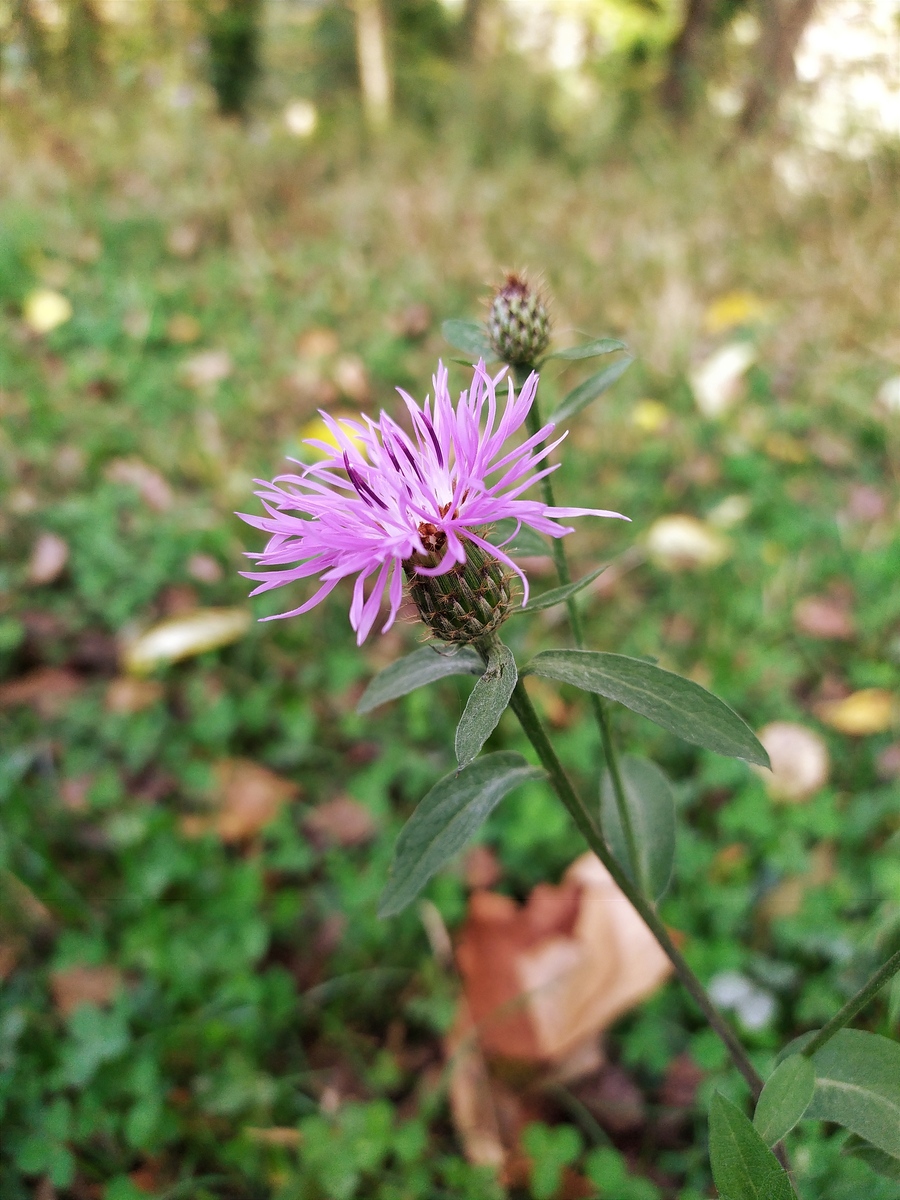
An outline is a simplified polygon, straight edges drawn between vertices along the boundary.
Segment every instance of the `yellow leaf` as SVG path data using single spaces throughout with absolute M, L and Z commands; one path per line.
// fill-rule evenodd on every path
M 136 674 L 143 674 L 164 663 L 170 663 L 230 644 L 240 639 L 247 632 L 252 620 L 251 614 L 247 609 L 238 607 L 220 608 L 209 607 L 200 609 L 159 623 L 129 642 L 123 651 L 122 660 L 127 671 Z
M 889 691 L 878 687 L 859 690 L 844 699 L 824 702 L 817 707 L 816 714 L 823 723 L 839 732 L 853 736 L 863 736 L 884 732 L 892 727 L 897 716 L 895 696 Z
M 41 334 L 48 333 L 69 320 L 73 314 L 72 304 L 63 294 L 49 289 L 38 289 L 31 292 L 26 298 L 23 305 L 23 320 L 35 332 Z
M 650 434 L 658 433 L 670 424 L 670 414 L 668 409 L 660 402 L 650 399 L 643 399 L 636 404 L 632 414 L 632 423 L 641 431 Z
M 737 327 L 755 324 L 766 319 L 772 307 L 751 292 L 736 290 L 723 295 L 711 303 L 704 316 L 704 324 L 708 333 L 715 334 L 725 332 Z

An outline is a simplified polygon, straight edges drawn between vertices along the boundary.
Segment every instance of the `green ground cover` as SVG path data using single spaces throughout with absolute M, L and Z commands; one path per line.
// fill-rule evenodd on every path
M 465 147 L 406 132 L 368 158 L 338 146 L 300 144 L 262 123 L 253 135 L 144 99 L 144 110 L 10 108 L 2 142 L 0 432 L 0 666 L 7 689 L 55 667 L 30 694 L 5 692 L 0 759 L 3 985 L 0 994 L 0 1195 L 19 1200 L 48 1178 L 60 1196 L 133 1200 L 140 1195 L 333 1199 L 497 1196 L 491 1176 L 465 1165 L 450 1122 L 440 1064 L 458 984 L 433 953 L 415 909 L 384 923 L 375 914 L 395 836 L 417 799 L 454 764 L 452 732 L 471 684 L 452 678 L 362 719 L 354 705 L 371 674 L 421 639 L 411 622 L 357 650 L 341 594 L 298 621 L 254 625 L 238 643 L 156 672 L 153 699 L 132 713 L 109 699 L 123 636 L 190 605 L 243 605 L 242 552 L 259 542 L 232 514 L 250 508 L 253 476 L 272 478 L 325 398 L 336 412 L 395 405 L 397 384 L 422 397 L 441 353 L 440 319 L 479 315 L 478 300 L 501 266 L 529 266 L 554 293 L 556 329 L 624 337 L 638 361 L 570 437 L 556 487 L 563 500 L 627 512 L 634 525 L 583 522 L 568 544 L 577 575 L 610 557 L 625 567 L 614 586 L 582 600 L 592 646 L 651 656 L 706 683 L 751 721 L 797 720 L 823 731 L 833 759 L 830 782 L 805 804 L 775 805 L 749 769 L 684 746 L 625 712 L 618 722 L 627 748 L 653 754 L 675 781 L 681 818 L 676 877 L 662 910 L 702 979 L 737 970 L 775 1000 L 769 1021 L 744 1035 L 764 1072 L 789 1037 L 822 1023 L 868 974 L 900 907 L 899 784 L 882 763 L 896 729 L 854 738 L 817 725 L 817 703 L 863 687 L 897 690 L 900 655 L 898 435 L 873 402 L 898 353 L 896 165 L 818 163 L 815 186 L 793 193 L 753 151 L 713 170 L 701 150 L 644 133 L 591 167 L 526 157 L 475 165 Z M 636 1086 L 644 1115 L 623 1135 L 560 1100 L 531 1141 L 540 1164 L 530 1194 L 553 1195 L 552 1159 L 575 1162 L 610 1200 L 695 1199 L 710 1194 L 702 1115 L 716 1087 L 741 1095 L 718 1046 L 673 984 L 612 1029 L 608 1051 Z M 549 791 L 535 783 L 501 804 L 484 830 L 513 896 L 559 876 L 581 845 Z M 759 350 L 743 400 L 721 421 L 700 416 L 686 379 L 691 362 L 732 336 L 703 326 L 708 304 L 737 287 L 759 295 L 767 311 L 741 331 Z M 190 833 L 214 793 L 218 763 L 252 759 L 301 789 L 260 834 L 238 843 Z M 839 1152 L 845 1135 L 808 1125 L 788 1139 L 806 1200 L 889 1200 L 897 1187 Z M 668 573 L 641 551 L 654 519 L 676 511 L 705 518 L 739 495 L 726 561 L 704 572 Z M 595 732 L 575 691 L 556 709 L 538 687 L 579 784 L 595 788 Z M 378 834 L 350 847 L 311 833 L 310 814 L 340 795 L 366 809 Z M 831 590 L 853 611 L 852 637 L 825 641 L 797 630 L 795 601 Z M 65 1010 L 52 981 L 74 966 L 115 968 L 112 1000 Z M 696 1112 L 681 1113 L 674 1137 L 659 1090 L 679 1054 L 703 1070 Z M 39 286 L 67 296 L 74 315 L 46 336 L 27 330 L 21 306 Z M 27 583 L 31 547 L 47 531 L 69 546 L 66 569 L 49 585 Z M 427 891 L 451 931 L 465 911 L 463 875 L 448 870 Z M 321 372 L 340 376 L 336 394 L 317 379 L 305 335 L 326 328 L 336 335 Z M 897 991 L 864 1014 L 866 1028 L 896 1034 Z M 509 625 L 517 651 L 547 645 L 547 623 Z M 580 377 L 574 367 L 547 372 L 545 409 Z M 505 717 L 489 747 L 527 750 L 517 728 Z M 649 398 L 665 409 L 659 421 L 634 419 Z M 278 595 L 251 603 L 257 617 L 285 606 Z M 414 303 L 431 309 L 420 331 L 408 315 Z M 260 1138 L 259 1130 L 295 1130 L 296 1139 Z

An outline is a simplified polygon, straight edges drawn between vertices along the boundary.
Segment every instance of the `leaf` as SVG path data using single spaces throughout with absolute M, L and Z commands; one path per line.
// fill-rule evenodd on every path
M 575 582 L 551 590 L 539 596 L 530 598 L 527 607 L 514 609 L 514 613 L 518 612 L 528 614 L 545 610 L 567 600 L 585 588 L 607 569 L 609 564 L 604 564 Z
M 710 1154 L 713 1176 L 721 1197 L 728 1200 L 796 1200 L 796 1195 L 786 1173 L 747 1117 L 730 1101 L 717 1092 L 713 1098 L 710 1110 Z
M 521 755 L 511 752 L 498 752 L 484 756 L 469 766 L 442 778 L 421 801 L 399 836 L 391 867 L 391 876 L 380 900 L 379 915 L 385 917 L 399 913 L 412 902 L 428 881 L 447 861 L 461 849 L 500 801 L 510 792 L 525 782 L 542 778 L 543 772 L 530 766 Z
M 769 767 L 768 754 L 746 723 L 723 702 L 696 683 L 643 660 L 617 654 L 579 650 L 558 650 L 539 653 L 522 674 L 532 673 L 561 681 L 618 702 L 685 740 L 721 754 Z
M 771 1146 L 780 1141 L 797 1123 L 805 1114 L 813 1097 L 816 1084 L 815 1070 L 810 1060 L 800 1054 L 794 1054 L 781 1062 L 767 1081 L 757 1102 L 753 1123 L 757 1131 L 766 1143 Z
M 883 1036 L 859 1030 L 841 1029 L 812 1058 L 816 1079 L 815 1093 L 806 1114 L 809 1118 L 834 1122 L 863 1138 L 878 1149 L 900 1158 L 900 1044 Z
M 486 361 L 496 361 L 497 356 L 491 345 L 485 330 L 481 324 L 457 319 L 450 319 L 442 323 L 442 332 L 446 341 L 455 348 L 472 355 L 477 359 L 482 358 Z
M 602 338 L 590 341 L 582 345 L 554 351 L 545 356 L 544 361 L 555 359 L 569 361 L 582 360 L 626 349 L 626 344 L 616 339 Z
M 251 612 L 241 607 L 209 607 L 195 610 L 159 623 L 127 643 L 123 648 L 122 663 L 128 671 L 135 674 L 148 672 L 161 665 L 171 663 L 229 645 L 241 639 L 248 631 L 252 623 Z
M 480 675 L 484 668 L 483 659 L 473 650 L 466 647 L 454 652 L 439 650 L 427 645 L 396 661 L 376 675 L 370 682 L 357 705 L 357 712 L 362 715 L 391 700 L 396 699 L 436 680 L 455 675 L 467 674 Z
M 601 371 L 590 377 L 570 392 L 550 418 L 551 423 L 558 424 L 571 418 L 611 387 L 624 373 L 634 360 L 632 356 L 626 355 Z
M 873 1171 L 889 1179 L 900 1181 L 900 1159 L 894 1157 L 879 1149 L 863 1139 L 855 1135 L 851 1135 L 845 1143 L 842 1149 L 842 1154 L 850 1157 L 854 1157 L 866 1162 Z
M 545 539 L 529 526 L 521 525 L 513 538 L 516 523 L 514 519 L 508 518 L 498 522 L 486 539 L 494 545 L 502 548 L 505 553 L 534 557 L 547 556 L 552 552 Z M 512 541 L 506 545 L 502 544 L 512 537 Z
M 638 851 L 638 884 L 644 894 L 658 900 L 668 888 L 674 864 L 676 825 L 674 801 L 667 778 L 656 764 L 648 760 L 624 755 L 620 760 L 620 771 L 626 803 L 631 819 Z M 613 855 L 629 876 L 634 878 L 624 830 L 622 826 L 611 777 L 607 769 L 601 782 L 601 824 L 604 837 Z
M 476 757 L 487 739 L 496 727 L 507 705 L 518 678 L 517 668 L 513 654 L 502 642 L 495 642 L 491 649 L 487 666 L 473 689 L 456 731 L 455 745 L 457 757 L 460 767 L 464 767 Z

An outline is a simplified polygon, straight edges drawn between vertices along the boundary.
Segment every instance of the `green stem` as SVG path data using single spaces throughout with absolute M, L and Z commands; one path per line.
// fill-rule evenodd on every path
M 574 790 L 553 748 L 521 680 L 514 689 L 510 704 L 546 771 L 553 787 L 591 849 L 606 867 L 614 881 L 644 921 L 670 960 L 680 980 L 728 1051 L 733 1063 L 746 1080 L 755 1101 L 762 1090 L 763 1082 L 734 1032 L 715 1007 L 703 987 L 674 943 L 651 903 L 645 898 L 609 852 L 595 819 Z
M 803 1049 L 802 1054 L 810 1058 L 820 1049 L 838 1032 L 852 1021 L 855 1016 L 875 997 L 880 990 L 900 969 L 900 948 L 887 961 L 869 980 L 810 1041 Z
M 633 878 L 637 883 L 640 879 L 637 839 L 629 807 L 626 800 L 617 754 L 614 746 L 608 709 L 601 697 L 592 692 L 588 698 L 600 736 L 603 752 L 611 780 L 617 809 L 624 835 Z M 552 538 L 552 551 L 560 585 L 565 586 L 571 582 L 571 574 L 562 538 Z M 584 648 L 584 632 L 580 614 L 574 597 L 569 597 L 566 603 L 573 639 L 578 650 Z M 529 433 L 535 435 L 543 424 L 537 395 L 526 418 Z M 551 476 L 545 476 L 540 482 L 545 505 L 552 508 L 556 506 Z M 514 368 L 516 384 L 520 389 L 534 368 L 530 365 Z

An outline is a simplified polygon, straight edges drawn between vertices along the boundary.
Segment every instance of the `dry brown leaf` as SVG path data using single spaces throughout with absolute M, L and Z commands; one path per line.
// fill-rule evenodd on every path
M 196 354 L 183 363 L 180 373 L 181 379 L 187 386 L 197 390 L 211 389 L 231 375 L 233 368 L 231 357 L 226 351 L 213 349 Z
M 433 315 L 431 309 L 425 303 L 414 303 L 390 318 L 388 324 L 392 333 L 399 337 L 403 337 L 412 340 L 417 340 L 424 337 L 430 328 L 433 321 Z
M 313 327 L 302 334 L 297 341 L 297 352 L 301 357 L 316 360 L 330 357 L 338 353 L 340 344 L 337 334 L 331 329 L 320 327 Z
M 850 489 L 846 513 L 854 520 L 861 522 L 871 522 L 879 520 L 886 515 L 888 507 L 887 497 L 877 489 L 868 485 L 855 484 Z
M 108 465 L 104 473 L 106 479 L 112 482 L 135 487 L 144 503 L 156 512 L 168 511 L 173 506 L 174 498 L 170 486 L 158 471 L 138 459 L 116 459 Z
M 893 726 L 897 718 L 897 706 L 896 699 L 892 692 L 881 688 L 868 688 L 855 692 L 843 699 L 821 702 L 814 711 L 823 723 L 841 733 L 852 736 L 864 736 L 885 732 Z
M 60 577 L 66 566 L 70 553 L 68 544 L 56 534 L 45 532 L 40 535 L 34 545 L 28 566 L 27 583 L 36 586 L 50 584 Z
M 507 1152 L 502 1137 L 494 1094 L 494 1085 L 482 1053 L 465 1001 L 461 1001 L 455 1024 L 446 1038 L 445 1047 L 450 1066 L 449 1097 L 452 1118 L 466 1158 L 472 1165 L 488 1167 L 502 1173 L 506 1163 Z
M 71 813 L 82 813 L 88 810 L 88 802 L 87 797 L 95 776 L 88 774 L 63 779 L 59 783 L 59 794 L 63 807 Z
M 879 755 L 877 761 L 877 770 L 880 777 L 885 780 L 893 780 L 900 779 L 900 742 L 895 742 L 886 747 Z
M 189 613 L 159 623 L 126 643 L 122 653 L 122 662 L 127 671 L 142 675 L 162 664 L 174 662 L 228 645 L 240 639 L 250 627 L 252 618 L 248 610 L 240 607 L 228 608 L 209 607 L 197 609 Z
M 814 731 L 798 724 L 787 722 L 773 722 L 759 731 L 759 739 L 771 758 L 771 771 L 761 768 L 754 768 L 764 781 L 769 795 L 776 800 L 794 802 L 806 800 L 823 788 L 829 779 L 830 765 L 827 747 L 821 736 Z
M 212 584 L 219 582 L 223 576 L 223 569 L 217 560 L 208 554 L 197 553 L 190 556 L 187 562 L 187 570 L 191 577 L 201 583 Z
M 0 685 L 0 708 L 21 705 L 33 707 L 42 717 L 49 718 L 59 715 L 73 697 L 82 691 L 84 685 L 80 676 L 66 668 L 42 667 L 23 676 Z
M 468 917 L 460 935 L 457 957 L 467 999 L 485 1054 L 552 1064 L 561 1063 L 659 985 L 671 973 L 670 963 L 645 925 L 597 858 L 589 853 L 570 866 L 561 886 L 539 885 L 521 908 L 506 896 L 476 891 L 470 899 Z
M 57 1200 L 57 1192 L 51 1180 L 45 1176 L 40 1179 L 36 1185 L 33 1195 L 33 1200 Z
M 186 259 L 194 256 L 200 247 L 202 234 L 198 225 L 186 222 L 175 225 L 168 231 L 166 239 L 166 246 L 169 252 L 178 257 Z
M 303 826 L 308 835 L 317 842 L 345 847 L 351 847 L 371 841 L 378 831 L 378 825 L 369 809 L 347 796 L 338 796 L 311 809 L 304 817 Z
M 794 606 L 793 617 L 794 625 L 797 631 L 808 636 L 825 640 L 852 640 L 856 634 L 853 619 L 848 607 L 841 597 L 827 595 L 807 597 L 801 600 Z
M 250 1140 L 258 1144 L 287 1148 L 294 1148 L 300 1145 L 303 1137 L 298 1129 L 291 1127 L 245 1127 L 243 1131 Z
M 200 338 L 202 331 L 200 323 L 193 315 L 182 313 L 176 313 L 168 321 L 165 329 L 166 337 L 173 343 L 186 345 L 195 342 Z
M 473 890 L 484 890 L 495 886 L 501 879 L 503 872 L 502 866 L 494 853 L 489 847 L 482 845 L 475 845 L 467 851 L 464 861 L 464 874 L 467 887 Z
M 107 688 L 105 698 L 105 707 L 107 711 L 118 714 L 129 715 L 139 712 L 159 702 L 164 697 L 164 687 L 158 682 L 124 676 L 111 681 Z
M 364 363 L 357 355 L 343 355 L 337 359 L 333 369 L 333 379 L 341 393 L 360 405 L 365 405 L 371 401 L 371 387 Z
M 19 947 L 12 942 L 7 941 L 5 942 L 0 942 L 0 982 L 4 982 L 12 973 L 16 967 L 19 955 Z
M 216 810 L 212 813 L 183 818 L 181 829 L 187 836 L 197 836 L 214 831 L 224 842 L 240 842 L 255 835 L 278 815 L 284 803 L 295 798 L 300 792 L 297 784 L 249 760 L 239 759 L 225 759 L 215 765 L 216 788 L 215 794 Z
M 111 1003 L 122 985 L 122 974 L 113 966 L 97 966 L 77 965 L 51 972 L 50 984 L 55 1006 L 60 1015 L 67 1017 L 81 1005 L 86 1003 L 101 1006 Z

